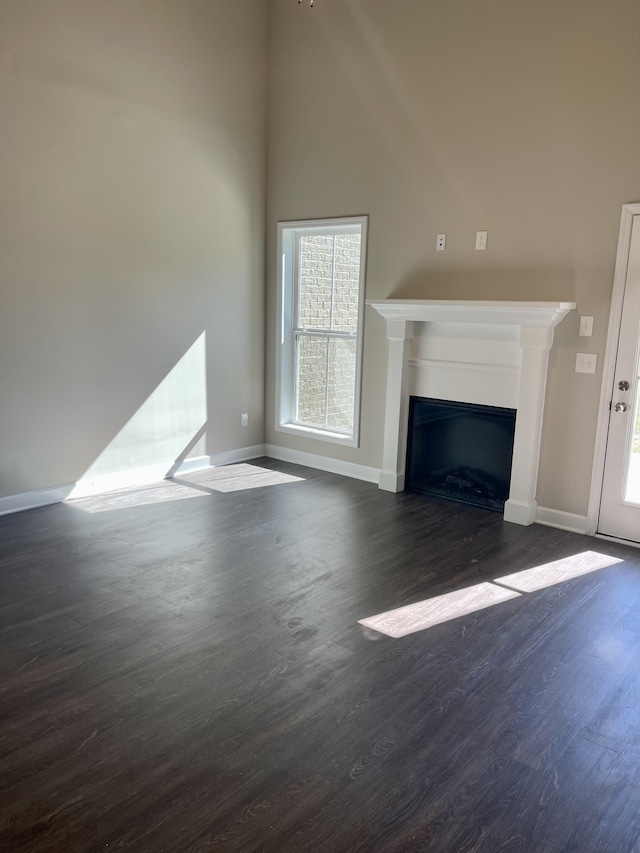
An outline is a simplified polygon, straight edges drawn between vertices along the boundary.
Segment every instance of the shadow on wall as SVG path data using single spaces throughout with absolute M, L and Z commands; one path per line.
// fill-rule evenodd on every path
M 574 269 L 557 267 L 533 268 L 476 268 L 432 269 L 417 270 L 408 274 L 387 298 L 402 299 L 449 299 L 527 301 L 575 301 Z
M 151 394 L 98 456 L 78 481 L 68 498 L 76 498 L 161 479 L 176 472 L 188 455 L 202 455 L 207 423 L 206 336 L 204 331 L 158 385 Z

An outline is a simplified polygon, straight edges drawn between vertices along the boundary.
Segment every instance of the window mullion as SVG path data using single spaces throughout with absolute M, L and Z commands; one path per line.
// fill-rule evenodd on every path
M 311 329 L 303 327 L 293 328 L 294 335 L 306 335 L 310 337 L 328 337 L 336 339 L 344 339 L 353 340 L 357 339 L 357 333 L 339 330 L 321 329 Z

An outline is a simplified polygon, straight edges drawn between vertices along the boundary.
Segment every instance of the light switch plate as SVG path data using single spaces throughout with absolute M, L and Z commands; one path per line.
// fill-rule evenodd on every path
M 592 336 L 593 332 L 593 316 L 581 316 L 580 319 L 579 336 Z
M 575 373 L 584 373 L 595 374 L 597 362 L 597 354 L 577 353 L 576 356 L 576 360 Z
M 475 249 L 478 251 L 483 251 L 487 249 L 488 235 L 488 231 L 477 231 L 476 238 L 476 242 Z

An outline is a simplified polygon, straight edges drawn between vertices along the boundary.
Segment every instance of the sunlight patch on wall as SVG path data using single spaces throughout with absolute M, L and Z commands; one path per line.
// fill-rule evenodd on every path
M 206 365 L 206 333 L 203 332 L 104 450 L 100 454 L 78 482 L 70 495 L 71 499 L 135 485 L 153 482 L 162 479 L 206 425 L 207 418 Z
M 591 551 L 587 551 L 556 561 L 501 577 L 492 582 L 484 582 L 468 588 L 438 596 L 360 620 L 360 625 L 394 638 L 400 638 L 481 610 L 514 598 L 588 574 L 625 561 L 617 558 Z

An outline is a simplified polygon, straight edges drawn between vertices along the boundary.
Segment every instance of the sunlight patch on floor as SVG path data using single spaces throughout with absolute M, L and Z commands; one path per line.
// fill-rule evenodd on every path
M 140 487 L 115 490 L 107 493 L 78 498 L 68 498 L 65 503 L 89 513 L 95 513 L 197 498 L 207 498 L 216 493 L 228 493 L 300 482 L 302 478 L 254 465 L 242 463 L 198 472 L 188 475 L 160 481 Z
M 588 574 L 618 563 L 623 562 L 622 560 L 595 552 L 589 551 L 582 553 L 495 579 L 495 582 L 522 592 L 532 592 Z
M 109 511 L 197 498 L 205 498 L 209 496 L 207 492 L 178 484 L 169 480 L 166 480 L 143 487 L 124 489 L 83 498 L 72 498 L 65 501 L 68 505 L 89 513 L 97 513 Z
M 183 484 L 188 484 L 218 492 L 226 493 L 304 481 L 301 477 L 291 475 L 247 463 L 239 463 L 188 475 L 176 477 L 176 481 Z
M 431 598 L 360 620 L 359 625 L 394 638 L 399 638 L 487 608 L 492 606 L 602 569 L 623 562 L 623 560 L 596 552 L 588 551 L 556 561 L 501 577 L 492 582 L 483 582 L 467 588 Z
M 364 627 L 373 629 L 394 638 L 399 638 L 492 606 L 516 597 L 520 597 L 520 593 L 489 583 L 481 583 L 472 587 L 441 595 L 368 618 L 358 621 Z

